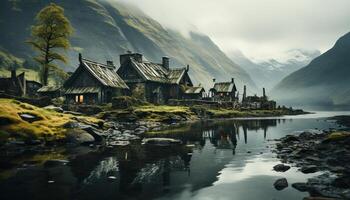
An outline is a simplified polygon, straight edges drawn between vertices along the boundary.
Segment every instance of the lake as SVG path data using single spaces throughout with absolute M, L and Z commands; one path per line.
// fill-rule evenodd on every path
M 11 159 L 2 154 L 2 161 L 7 159 L 6 166 L 1 166 L 0 181 L 0 199 L 133 199 L 160 199 L 183 200 L 189 199 L 212 200 L 234 200 L 277 199 L 290 200 L 301 199 L 309 194 L 300 192 L 289 186 L 295 182 L 305 182 L 308 178 L 318 175 L 318 173 L 305 175 L 293 167 L 285 173 L 272 171 L 273 166 L 280 163 L 273 151 L 275 143 L 272 139 L 277 139 L 289 134 L 296 134 L 307 129 L 314 132 L 331 129 L 340 127 L 334 122 L 325 118 L 337 115 L 350 115 L 350 112 L 316 112 L 315 114 L 274 118 L 263 118 L 241 119 L 207 121 L 190 124 L 180 128 L 171 130 L 164 134 L 155 134 L 147 137 L 170 137 L 182 140 L 186 146 L 175 148 L 157 148 L 145 147 L 139 144 L 133 144 L 128 147 L 109 149 L 102 149 L 97 147 L 59 148 L 53 148 L 45 152 L 23 152 L 22 156 Z M 287 177 L 289 187 L 281 191 L 274 190 L 273 184 L 277 178 Z M 60 159 L 68 160 L 68 163 L 62 162 L 45 162 L 45 160 Z

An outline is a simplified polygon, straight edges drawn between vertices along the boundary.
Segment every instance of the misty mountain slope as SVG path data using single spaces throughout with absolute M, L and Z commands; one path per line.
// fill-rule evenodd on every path
M 347 33 L 338 40 L 332 48 L 320 56 L 314 59 L 310 64 L 288 76 L 279 83 L 274 90 L 274 95 L 283 101 L 298 104 L 304 104 L 335 105 L 350 105 L 350 48 L 350 33 Z
M 137 8 L 129 5 L 101 0 L 56 0 L 52 1 L 46 0 L 20 0 L 14 1 L 8 0 L 0 1 L 0 26 L 1 30 L 6 30 L 0 38 L 0 46 L 16 56 L 26 59 L 30 58 L 33 54 L 33 50 L 24 43 L 30 36 L 30 27 L 34 22 L 33 18 L 38 11 L 50 2 L 54 2 L 60 5 L 65 9 L 65 13 L 71 22 L 75 30 L 71 40 L 73 48 L 67 52 L 70 62 L 68 65 L 60 65 L 66 70 L 71 71 L 75 69 L 78 63 L 77 56 L 78 52 L 82 52 L 84 57 L 103 62 L 107 60 L 112 60 L 119 65 L 119 55 L 130 51 L 142 53 L 148 61 L 161 62 L 161 56 L 169 56 L 171 60 L 171 66 L 179 67 L 190 64 L 190 73 L 196 83 L 202 83 L 207 88 L 212 85 L 212 78 L 216 78 L 223 81 L 235 77 L 237 82 L 238 88 L 242 88 L 244 83 L 255 89 L 255 85 L 249 75 L 238 65 L 232 62 L 207 36 L 195 33 L 191 33 L 189 38 L 185 37 L 176 31 L 167 29 L 163 27 L 157 22 L 146 15 Z
M 261 61 L 257 62 L 256 61 L 252 61 L 246 57 L 243 53 L 238 50 L 230 53 L 229 55 L 231 59 L 235 61 L 247 71 L 254 81 L 259 88 L 265 87 L 267 90 L 271 90 L 275 86 L 284 78 L 291 73 L 307 65 L 315 58 L 321 54 L 318 50 L 311 50 L 293 49 L 285 52 L 285 59 L 269 59 L 265 61 Z

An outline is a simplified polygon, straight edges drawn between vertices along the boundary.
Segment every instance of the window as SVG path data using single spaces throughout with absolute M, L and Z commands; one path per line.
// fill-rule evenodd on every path
M 75 98 L 75 102 L 78 103 L 83 103 L 84 99 L 84 96 L 82 95 L 76 95 Z

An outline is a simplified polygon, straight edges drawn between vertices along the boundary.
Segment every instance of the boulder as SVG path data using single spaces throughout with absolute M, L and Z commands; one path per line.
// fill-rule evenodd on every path
M 284 172 L 290 169 L 291 167 L 287 165 L 282 164 L 278 164 L 274 166 L 273 169 L 278 172 Z
M 95 138 L 92 135 L 85 131 L 81 129 L 71 129 L 69 130 L 68 130 L 66 139 L 67 139 L 68 142 L 76 144 L 90 144 L 94 142 L 95 142 Z
M 307 189 L 311 188 L 305 183 L 293 183 L 291 186 L 297 190 L 301 192 L 305 192 L 309 190 Z
M 45 107 L 44 108 L 44 109 L 53 111 L 63 113 L 64 110 L 60 107 L 54 106 L 55 105 L 50 105 Z
M 306 173 L 304 174 L 313 173 L 317 172 L 318 168 L 316 165 L 308 165 L 310 166 L 305 166 L 301 168 L 301 172 Z
M 286 188 L 287 186 L 288 188 L 288 182 L 286 178 L 282 178 L 277 180 L 276 180 L 274 184 L 275 189 L 278 190 L 282 190 Z

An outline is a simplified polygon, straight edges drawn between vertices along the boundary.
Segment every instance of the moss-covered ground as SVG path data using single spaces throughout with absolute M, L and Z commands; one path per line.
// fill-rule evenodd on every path
M 25 139 L 29 138 L 34 139 L 41 139 L 50 140 L 63 139 L 66 135 L 66 130 L 63 125 L 70 121 L 74 121 L 77 119 L 85 121 L 92 123 L 97 123 L 102 120 L 100 120 L 93 117 L 87 117 L 83 116 L 79 117 L 68 114 L 59 113 L 54 111 L 48 110 L 41 108 L 25 103 L 20 102 L 16 100 L 0 98 L 0 140 L 2 141 L 13 138 L 20 138 Z M 23 113 L 28 114 L 36 117 L 40 120 L 35 121 L 31 123 L 22 119 L 19 115 Z

